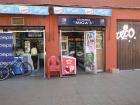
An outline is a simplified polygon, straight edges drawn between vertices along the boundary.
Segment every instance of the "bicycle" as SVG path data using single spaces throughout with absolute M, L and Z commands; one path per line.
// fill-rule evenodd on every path
M 0 67 L 0 80 L 3 80 L 8 79 L 8 78 L 16 75 L 15 70 L 15 69 L 19 69 L 21 73 L 21 75 L 22 75 L 26 76 L 31 74 L 32 72 L 32 67 L 30 63 L 26 62 L 23 61 L 20 57 L 21 56 L 17 56 L 17 60 L 13 61 L 14 62 L 9 63 L 7 59 L 4 60 L 4 64 L 1 66 Z

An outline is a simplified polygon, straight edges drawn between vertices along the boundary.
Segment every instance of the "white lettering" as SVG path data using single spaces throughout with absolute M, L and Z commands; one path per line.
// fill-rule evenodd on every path
M 13 64 L 13 61 L 2 62 L 1 60 L 0 65 L 2 65 Z
M 12 56 L 12 53 L 0 53 L 0 56 Z
M 124 29 L 116 33 L 116 39 L 127 40 L 129 37 L 130 39 L 134 38 L 135 34 L 135 30 L 132 28 L 128 28 L 128 25 L 124 25 L 123 28 Z
M 6 39 L 4 40 L 12 39 L 12 36 L 0 36 L 0 39 Z
M 7 47 L 5 48 L 9 47 L 13 47 L 12 46 L 11 44 L 0 44 L 0 47 Z

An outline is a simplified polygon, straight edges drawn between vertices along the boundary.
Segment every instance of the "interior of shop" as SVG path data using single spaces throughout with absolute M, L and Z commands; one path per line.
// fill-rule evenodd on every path
M 4 26 L 6 27 L 0 27 L 0 31 L 3 32 L 12 32 L 13 34 L 13 54 L 14 56 L 18 56 L 20 55 L 23 60 L 29 62 L 31 64 L 33 71 L 31 76 L 40 77 L 41 77 L 41 78 L 45 76 L 44 70 L 45 64 L 44 66 L 45 60 L 44 50 L 45 48 L 45 40 L 44 38 L 45 34 L 43 30 L 44 30 L 44 27 L 26 27 L 18 26 L 20 27 L 12 26 L 14 27 L 8 26 Z M 31 51 L 34 46 L 37 50 L 37 52 L 36 59 L 34 59 L 35 57 L 32 57 Z M 33 58 L 34 60 L 33 62 Z
M 13 32 L 13 53 L 15 56 L 18 55 L 23 56 L 23 60 L 27 61 L 32 65 L 33 71 L 32 75 L 30 76 L 39 76 L 43 77 L 44 75 L 44 43 L 43 34 L 45 33 L 41 32 L 37 32 L 33 31 L 35 32 Z M 37 53 L 36 51 L 37 54 L 35 59 L 34 59 L 32 54 L 31 52 L 34 47 L 37 49 Z
M 77 72 L 80 73 L 85 72 L 84 61 L 84 32 L 65 32 L 67 33 L 63 33 L 62 38 L 62 55 L 66 55 L 71 56 L 76 58 L 76 62 Z
M 65 30 L 61 32 L 62 42 L 61 40 L 62 44 L 61 43 L 62 47 L 62 55 L 66 55 L 71 56 L 76 58 L 77 73 L 79 74 L 80 73 L 86 73 L 84 63 L 85 65 L 85 60 L 84 62 L 85 56 L 84 37 L 84 33 L 85 31 L 89 31 L 96 30 L 96 60 L 98 72 L 103 72 L 104 70 L 104 31 L 105 29 L 101 27 L 93 28 L 89 27 L 87 28 L 79 27 L 81 28 L 77 27 L 61 27 L 61 30 Z M 76 30 L 80 30 L 81 31 L 76 31 Z

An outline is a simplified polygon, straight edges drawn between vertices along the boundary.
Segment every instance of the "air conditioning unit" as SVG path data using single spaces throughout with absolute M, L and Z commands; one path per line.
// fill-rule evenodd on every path
M 24 17 L 11 17 L 11 25 L 24 25 Z

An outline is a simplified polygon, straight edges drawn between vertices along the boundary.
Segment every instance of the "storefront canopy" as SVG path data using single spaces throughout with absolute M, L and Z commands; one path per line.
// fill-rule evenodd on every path
M 88 15 L 92 15 L 107 16 L 112 16 L 112 9 L 101 9 L 87 8 L 78 8 L 64 7 L 54 7 L 53 10 L 54 14 L 75 14 Z
M 16 5 L 0 5 L 0 13 L 3 14 L 25 14 L 40 15 L 48 15 L 49 14 L 48 9 L 48 7 L 46 6 L 30 6 Z

